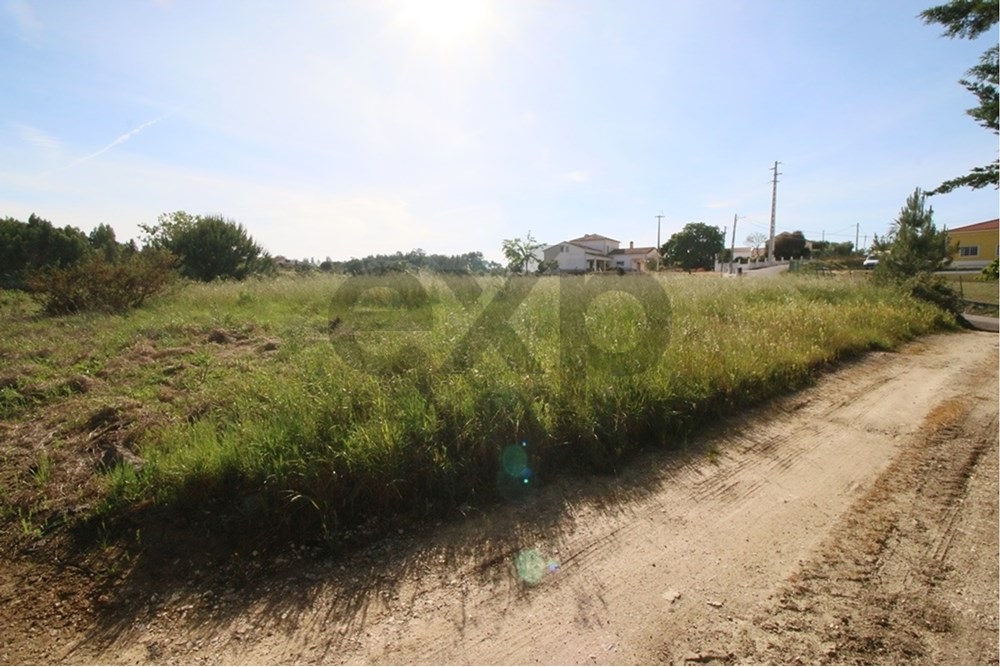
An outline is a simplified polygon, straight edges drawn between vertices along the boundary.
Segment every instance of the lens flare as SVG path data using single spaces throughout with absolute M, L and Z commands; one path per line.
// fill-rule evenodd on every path
M 510 477 L 520 479 L 522 484 L 526 485 L 530 484 L 533 474 L 533 470 L 528 466 L 527 442 L 523 441 L 518 445 L 511 445 L 505 448 L 502 454 L 502 466 L 505 473 Z
M 546 575 L 552 575 L 558 573 L 560 568 L 558 561 L 551 559 L 546 559 L 537 549 L 529 548 L 520 550 L 515 558 L 514 565 L 518 578 L 527 585 L 532 586 L 539 584 Z

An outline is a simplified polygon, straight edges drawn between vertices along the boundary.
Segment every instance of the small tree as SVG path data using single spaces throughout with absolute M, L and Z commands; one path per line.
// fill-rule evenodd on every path
M 532 236 L 530 230 L 523 242 L 520 238 L 506 239 L 502 242 L 502 249 L 504 254 L 508 261 L 508 267 L 512 272 L 519 273 L 527 273 L 531 261 L 536 260 L 535 252 L 545 244 L 537 242 Z
M 925 196 L 918 187 L 912 195 L 907 198 L 906 205 L 901 209 L 899 217 L 894 223 L 889 233 L 891 241 L 888 245 L 888 252 L 880 261 L 875 274 L 880 277 L 902 278 L 915 276 L 920 273 L 930 273 L 942 269 L 950 263 L 947 232 L 937 230 L 933 222 L 933 208 L 927 207 Z
M 242 224 L 217 216 L 193 216 L 182 211 L 161 215 L 156 226 L 139 225 L 146 234 L 146 244 L 151 247 L 165 249 L 178 257 L 180 264 L 180 273 L 186 277 L 206 282 L 219 278 L 230 278 L 241 280 L 252 274 L 263 273 L 272 269 L 273 263 L 270 257 L 250 236 Z
M 712 269 L 715 258 L 723 252 L 724 246 L 724 235 L 718 228 L 701 222 L 687 223 L 681 231 L 672 235 L 661 249 L 661 254 L 668 263 L 678 266 L 686 271 L 690 271 L 697 268 Z
M 774 256 L 777 258 L 795 259 L 809 256 L 810 252 L 807 246 L 807 240 L 801 231 L 796 231 L 792 232 L 783 232 L 775 236 L 774 243 Z
M 962 310 L 957 293 L 940 277 L 932 274 L 950 264 L 947 232 L 937 230 L 933 222 L 933 209 L 926 207 L 926 196 L 917 188 L 907 201 L 882 244 L 888 247 L 875 270 L 875 278 L 878 282 L 899 284 L 914 297 L 933 303 L 944 310 L 957 315 Z
M 746 242 L 753 248 L 752 256 L 756 258 L 759 254 L 759 247 L 768 240 L 768 235 L 760 231 L 749 234 L 746 238 Z

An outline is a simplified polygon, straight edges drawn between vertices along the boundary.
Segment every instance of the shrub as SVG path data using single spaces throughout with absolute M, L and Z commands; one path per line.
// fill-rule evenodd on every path
M 112 263 L 99 256 L 93 256 L 79 263 L 63 268 L 57 268 L 29 275 L 27 282 L 32 295 L 49 314 L 66 314 L 85 311 L 122 312 L 142 305 L 146 299 L 161 292 L 175 275 L 173 269 L 177 259 L 169 253 L 161 250 L 147 250 L 119 263 Z
M 920 273 L 904 282 L 904 287 L 909 294 L 917 299 L 931 303 L 945 311 L 957 315 L 963 311 L 962 302 L 958 293 L 941 277 L 926 273 Z
M 998 259 L 994 259 L 990 264 L 982 269 L 980 277 L 983 280 L 997 280 L 1000 276 L 1000 264 L 998 264 Z
M 242 280 L 251 275 L 271 273 L 274 269 L 274 263 L 270 256 L 254 241 L 242 224 L 216 215 L 202 216 L 193 216 L 182 211 L 161 215 L 156 226 L 139 225 L 146 234 L 146 241 L 149 247 L 167 250 L 177 257 L 181 274 L 187 278 L 207 282 L 220 278 Z

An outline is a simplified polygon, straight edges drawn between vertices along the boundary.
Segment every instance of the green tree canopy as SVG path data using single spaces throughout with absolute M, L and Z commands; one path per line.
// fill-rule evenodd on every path
M 505 256 L 508 260 L 508 267 L 512 272 L 519 273 L 527 272 L 531 261 L 536 259 L 535 252 L 544 245 L 533 238 L 530 229 L 524 241 L 519 238 L 509 239 L 505 239 L 502 243 L 502 249 Z
M 807 246 L 807 240 L 801 231 L 796 231 L 792 232 L 783 232 L 775 236 L 774 241 L 774 257 L 784 259 L 796 259 L 809 256 L 810 252 Z
M 930 273 L 942 269 L 950 262 L 947 233 L 937 230 L 933 222 L 933 208 L 926 207 L 926 196 L 918 188 L 907 199 L 888 235 L 888 239 L 882 239 L 888 248 L 887 253 L 882 257 L 876 270 L 876 276 L 880 278 L 907 278 L 922 273 Z
M 815 258 L 818 257 L 824 258 L 837 257 L 850 257 L 854 252 L 854 245 L 852 241 L 847 241 L 838 243 L 830 241 L 813 241 L 811 256 Z
M 685 225 L 681 231 L 673 234 L 661 248 L 661 254 L 667 263 L 677 266 L 687 271 L 699 268 L 711 270 L 714 265 L 715 257 L 723 252 L 725 239 L 722 231 L 716 227 L 708 225 L 702 222 L 692 222 Z
M 108 224 L 100 224 L 89 233 L 88 238 L 91 248 L 103 258 L 106 262 L 115 262 L 122 255 L 122 247 L 117 242 L 114 230 Z
M 252 238 L 242 224 L 216 215 L 194 216 L 182 211 L 161 215 L 156 225 L 139 225 L 145 233 L 147 246 L 168 250 L 179 259 L 181 275 L 200 281 L 209 281 L 220 278 L 244 279 L 250 275 L 269 271 L 273 265 L 271 258 Z
M 1000 13 L 1000 0 L 952 0 L 947 3 L 923 11 L 920 16 L 926 24 L 936 23 L 945 26 L 944 36 L 974 39 L 985 33 L 997 24 Z M 1000 63 L 998 59 L 998 45 L 993 45 L 984 52 L 979 63 L 966 71 L 970 78 L 960 80 L 961 84 L 976 96 L 979 102 L 977 106 L 967 110 L 967 114 L 974 118 L 979 124 L 997 134 L 1000 129 L 997 118 L 1000 113 L 1000 95 L 997 90 L 1000 85 Z M 968 174 L 946 181 L 933 190 L 927 191 L 927 195 L 946 193 L 960 187 L 978 189 L 992 185 L 1000 189 L 1000 162 L 995 160 L 986 166 L 974 167 Z
M 25 287 L 25 278 L 29 272 L 55 267 L 66 267 L 79 261 L 89 253 L 90 245 L 87 236 L 79 229 L 69 226 L 59 228 L 32 213 L 26 223 L 9 217 L 0 220 L 0 286 L 19 288 Z

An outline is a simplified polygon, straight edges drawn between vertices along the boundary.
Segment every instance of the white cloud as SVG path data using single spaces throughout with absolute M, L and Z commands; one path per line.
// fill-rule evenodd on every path
M 13 124 L 21 140 L 49 154 L 59 151 L 60 147 L 60 143 L 57 139 L 37 128 L 30 126 L 17 123 Z
M 581 183 L 589 181 L 590 177 L 588 172 L 581 170 L 576 170 L 566 173 L 564 176 L 565 180 L 575 183 Z

